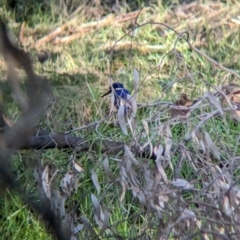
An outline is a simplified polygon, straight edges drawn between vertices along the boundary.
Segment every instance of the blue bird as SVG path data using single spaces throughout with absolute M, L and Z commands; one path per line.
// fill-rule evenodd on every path
M 131 96 L 130 92 L 126 89 L 125 89 L 123 84 L 118 82 L 116 82 L 111 85 L 113 86 L 110 86 L 109 91 L 103 95 L 101 96 L 103 97 L 109 94 L 113 93 L 114 95 L 114 107 L 115 105 L 116 109 L 119 109 L 120 105 L 125 105 L 125 113 L 127 113 L 127 111 L 131 109 L 131 101 L 130 103 Z M 127 105 L 129 106 L 126 106 Z

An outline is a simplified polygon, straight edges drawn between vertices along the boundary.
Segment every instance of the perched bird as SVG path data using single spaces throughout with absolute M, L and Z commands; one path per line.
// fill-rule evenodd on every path
M 118 82 L 114 82 L 110 87 L 108 92 L 101 96 L 103 97 L 109 94 L 113 94 L 114 100 L 114 107 L 115 105 L 116 109 L 120 109 L 118 108 L 122 105 L 126 106 L 125 107 L 125 114 L 131 110 L 131 103 L 130 98 L 131 100 L 131 95 L 129 91 L 126 89 L 125 89 L 123 84 Z

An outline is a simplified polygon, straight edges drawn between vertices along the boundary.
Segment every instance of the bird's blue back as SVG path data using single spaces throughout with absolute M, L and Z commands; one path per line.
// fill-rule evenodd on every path
M 118 109 L 120 105 L 122 100 L 126 100 L 127 101 L 129 100 L 131 96 L 129 91 L 123 87 L 122 88 L 118 87 L 119 88 L 114 88 L 115 92 L 114 93 L 114 104 L 117 109 Z M 130 107 L 125 105 L 124 109 L 124 113 L 127 114 L 127 113 L 130 109 Z
M 123 99 L 128 100 L 130 95 L 130 92 L 126 89 L 122 88 L 119 88 L 115 89 L 115 94 L 118 94 L 116 95 Z

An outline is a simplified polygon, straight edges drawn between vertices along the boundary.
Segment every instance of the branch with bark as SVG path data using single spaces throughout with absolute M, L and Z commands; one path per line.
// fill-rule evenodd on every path
M 82 137 L 72 136 L 68 134 L 62 133 L 44 133 L 39 135 L 35 136 L 28 137 L 24 143 L 19 149 L 20 150 L 32 149 L 39 150 L 43 150 L 56 148 L 61 149 L 72 149 L 78 152 L 85 151 L 93 150 L 93 151 L 101 149 L 101 153 L 107 153 L 111 155 L 117 155 L 123 153 L 125 144 L 124 142 L 99 139 L 90 142 L 90 141 Z M 133 146 L 132 149 L 136 156 L 141 157 L 148 157 L 149 159 L 156 160 L 156 156 L 153 152 L 150 156 L 150 146 L 146 146 L 143 150 L 140 150 L 138 146 Z M 6 142 L 6 146 L 11 149 L 13 146 L 11 141 Z

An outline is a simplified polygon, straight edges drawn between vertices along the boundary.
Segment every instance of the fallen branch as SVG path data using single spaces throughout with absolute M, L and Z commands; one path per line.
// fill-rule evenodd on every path
M 59 35 L 68 27 L 72 24 L 76 22 L 76 18 L 73 19 L 68 22 L 64 24 L 60 27 L 56 28 L 56 29 L 47 35 L 39 39 L 35 44 L 35 48 L 38 48 L 43 45 L 49 42 Z
M 136 11 L 118 16 L 111 14 L 100 20 L 87 23 L 82 23 L 79 27 L 75 27 L 72 31 L 75 32 L 65 37 L 54 39 L 58 36 L 63 33 L 63 32 L 77 21 L 77 17 L 71 20 L 63 25 L 58 27 L 53 31 L 47 35 L 39 39 L 35 44 L 35 48 L 37 48 L 54 40 L 53 43 L 56 44 L 67 44 L 81 37 L 90 32 L 90 30 L 102 28 L 114 24 L 112 23 L 117 24 L 125 22 L 136 18 L 139 13 L 139 11 Z M 146 12 L 149 8 L 145 8 L 142 12 Z
M 126 41 L 118 42 L 116 46 L 115 42 L 116 43 L 115 41 L 110 41 L 106 43 L 98 48 L 99 51 L 110 51 L 113 47 L 114 45 L 114 49 L 115 51 L 126 50 L 136 50 L 142 53 L 143 54 L 147 54 L 151 52 L 160 52 L 162 53 L 166 51 L 166 46 L 160 45 L 150 45 L 146 43 L 138 43 L 131 41 Z
M 33 136 L 27 139 L 24 144 L 20 146 L 18 150 L 34 149 L 37 150 L 51 149 L 55 148 L 62 149 L 73 149 L 78 152 L 83 151 L 87 151 L 91 150 L 96 151 L 100 149 L 102 153 L 106 153 L 115 155 L 120 154 L 124 152 L 124 147 L 125 143 L 123 142 L 112 141 L 108 140 L 98 139 L 92 142 L 90 142 L 86 139 L 79 137 L 69 135 L 62 133 L 56 133 L 54 134 L 46 134 L 38 136 Z M 149 156 L 150 149 L 149 151 L 148 146 L 144 148 L 144 151 L 140 151 L 137 146 L 133 146 L 133 151 L 136 156 L 150 157 L 148 158 L 155 160 L 156 156 L 153 152 L 151 156 Z M 7 148 L 12 148 L 11 141 L 6 142 Z
M 115 25 L 119 23 L 125 22 L 136 18 L 139 13 L 138 9 L 137 11 L 132 12 L 124 14 L 118 16 L 111 14 L 110 14 L 104 18 L 98 21 L 88 22 L 90 23 L 84 23 L 74 29 L 76 31 L 82 31 L 83 29 L 90 28 L 96 28 L 105 27 L 114 23 Z M 144 8 L 145 9 L 141 12 L 143 13 L 145 12 L 150 8 Z
M 84 29 L 81 31 L 76 33 L 60 38 L 61 37 L 57 37 L 55 40 L 54 38 L 53 44 L 57 45 L 60 44 L 68 44 L 77 39 L 84 36 L 85 35 L 91 31 L 90 29 Z

